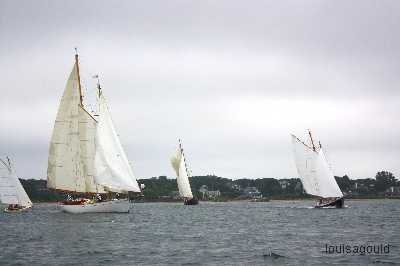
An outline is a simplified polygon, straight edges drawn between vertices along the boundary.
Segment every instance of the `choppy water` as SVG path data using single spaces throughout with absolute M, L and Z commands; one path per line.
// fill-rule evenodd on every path
M 387 265 L 400 263 L 400 200 L 370 200 L 368 201 L 345 201 L 351 208 L 323 210 L 307 208 L 313 205 L 313 201 L 253 203 L 242 202 L 222 203 L 201 203 L 197 206 L 185 206 L 179 203 L 149 203 L 135 204 L 130 214 L 84 214 L 76 215 L 61 213 L 55 204 L 36 204 L 32 210 L 18 214 L 0 213 L 0 265 L 184 265 L 318 265 L 325 264 L 348 265 Z M 390 254 L 374 255 L 325 254 L 325 244 L 336 245 L 390 244 Z

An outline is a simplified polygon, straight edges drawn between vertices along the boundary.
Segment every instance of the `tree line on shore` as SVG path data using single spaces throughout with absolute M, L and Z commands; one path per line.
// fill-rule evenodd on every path
M 259 192 L 262 197 L 272 199 L 292 199 L 311 198 L 305 193 L 301 184 L 300 179 L 296 178 L 277 179 L 273 178 L 248 179 L 244 178 L 234 180 L 213 175 L 207 175 L 205 176 L 196 176 L 190 177 L 190 181 L 193 193 L 197 198 L 204 199 L 204 191 L 218 191 L 218 196 L 211 199 L 214 200 L 229 200 L 242 199 L 252 197 L 245 193 L 249 188 Z M 400 197 L 400 182 L 392 173 L 385 171 L 381 171 L 376 174 L 375 178 L 371 178 L 352 180 L 347 175 L 340 177 L 335 177 L 340 188 L 347 198 L 367 198 Z M 146 186 L 140 199 L 146 201 L 164 201 L 178 199 L 176 179 L 167 178 L 166 176 L 160 176 L 147 179 L 139 179 L 138 182 Z M 46 188 L 46 180 L 28 179 L 30 180 L 21 179 L 21 182 L 32 201 L 41 202 L 46 202 L 59 201 L 64 199 L 66 195 Z

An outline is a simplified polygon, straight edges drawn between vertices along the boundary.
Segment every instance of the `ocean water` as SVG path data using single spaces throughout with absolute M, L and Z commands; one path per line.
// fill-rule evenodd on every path
M 367 200 L 363 201 L 345 201 L 349 208 L 343 209 L 312 209 L 313 201 L 275 201 L 263 203 L 238 202 L 220 203 L 201 202 L 198 206 L 185 206 L 180 203 L 136 203 L 129 214 L 68 214 L 60 212 L 56 204 L 35 204 L 33 209 L 24 213 L 14 214 L 0 213 L 0 265 L 320 265 L 324 264 L 339 265 L 391 265 L 400 264 L 400 200 Z M 327 248 L 342 245 L 371 247 L 389 244 L 389 253 L 371 254 L 366 252 L 362 255 L 353 253 L 331 254 L 327 253 Z

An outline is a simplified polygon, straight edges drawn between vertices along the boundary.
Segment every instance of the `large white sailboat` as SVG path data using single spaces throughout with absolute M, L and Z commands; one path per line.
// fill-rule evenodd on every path
M 99 82 L 98 83 L 97 111 L 95 115 L 91 115 L 84 106 L 80 78 L 78 55 L 75 53 L 75 62 L 71 73 L 68 79 L 59 107 L 50 144 L 47 175 L 47 187 L 67 193 L 69 198 L 60 204 L 62 210 L 71 213 L 102 212 L 129 212 L 130 204 L 125 195 L 130 191 L 140 193 L 140 189 L 114 127 L 110 113 Z
M 340 208 L 344 207 L 344 201 L 343 194 L 338 185 L 335 179 L 332 171 L 328 164 L 320 142 L 317 147 L 315 144 L 310 130 L 309 133 L 311 146 L 302 141 L 294 135 L 292 135 L 292 141 L 295 161 L 299 176 L 302 183 L 303 187 L 307 194 L 315 196 L 319 198 L 316 208 L 324 208 L 328 207 L 332 208 Z
M 9 206 L 3 211 L 8 212 L 17 212 L 22 211 L 28 209 L 32 207 L 32 203 L 19 180 L 14 171 L 10 160 L 7 156 L 5 160 L 0 158 L 0 203 L 7 204 Z
M 186 205 L 196 205 L 198 204 L 198 200 L 193 196 L 190 185 L 189 180 L 189 176 L 183 148 L 180 139 L 179 141 L 179 146 L 176 155 L 171 158 L 171 162 L 172 166 L 176 173 L 177 179 L 178 188 L 180 196 L 183 198 L 185 206 Z

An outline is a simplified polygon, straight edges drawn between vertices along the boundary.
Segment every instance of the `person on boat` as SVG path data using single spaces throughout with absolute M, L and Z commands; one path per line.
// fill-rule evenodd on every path
M 98 202 L 102 202 L 103 200 L 100 194 L 97 194 L 96 197 Z
M 18 210 L 20 208 L 18 204 L 10 204 L 7 209 L 10 210 Z

